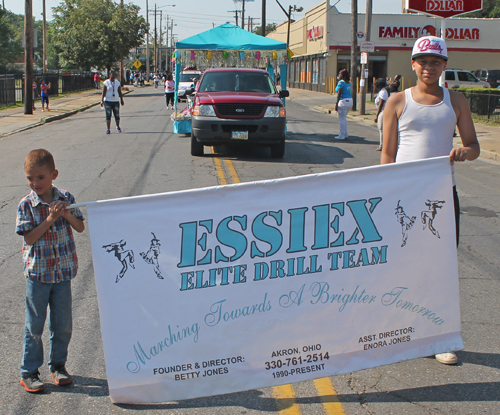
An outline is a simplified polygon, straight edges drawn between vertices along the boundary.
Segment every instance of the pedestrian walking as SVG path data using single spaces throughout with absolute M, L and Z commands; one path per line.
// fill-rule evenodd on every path
M 46 106 L 47 111 L 50 111 L 49 106 L 49 90 L 51 87 L 51 83 L 46 84 L 44 79 L 43 81 L 43 78 L 40 85 L 41 95 L 41 103 L 42 107 L 41 111 L 45 111 L 44 106 L 45 104 Z
M 26 312 L 20 382 L 27 392 L 38 393 L 46 389 L 39 377 L 39 369 L 43 364 L 44 351 L 42 341 L 42 335 L 49 307 L 50 352 L 48 364 L 56 385 L 67 385 L 73 381 L 66 369 L 68 347 L 72 333 L 72 313 L 71 280 L 76 276 L 78 265 L 72 229 L 82 233 L 85 228 L 83 215 L 79 209 L 68 209 L 69 205 L 75 202 L 73 195 L 67 191 L 56 188 L 52 183 L 58 176 L 53 157 L 47 150 L 32 150 L 25 159 L 24 167 L 26 176 L 31 192 L 20 201 L 17 212 L 16 233 L 23 236 L 23 250 L 24 274 L 26 278 Z
M 451 163 L 474 160 L 480 155 L 480 149 L 467 100 L 463 94 L 440 86 L 439 82 L 442 72 L 446 70 L 448 59 L 446 42 L 442 39 L 432 36 L 426 36 L 416 40 L 412 53 L 412 67 L 418 78 L 416 86 L 407 89 L 402 92 L 393 94 L 388 100 L 384 110 L 384 120 L 383 145 L 381 159 L 382 164 L 415 160 L 448 155 Z M 453 174 L 453 191 L 456 227 L 456 241 L 458 246 L 459 238 L 459 201 Z M 436 360 L 444 364 L 456 364 L 459 360 L 454 352 L 436 354 Z M 456 126 L 459 130 L 462 142 L 462 147 L 453 147 L 453 133 Z M 421 217 L 425 227 L 426 221 Z M 433 202 L 429 201 L 431 207 Z
M 120 82 L 116 78 L 116 71 L 111 70 L 109 79 L 105 80 L 103 84 L 103 89 L 101 99 L 101 106 L 103 106 L 104 104 L 107 128 L 106 134 L 110 134 L 111 114 L 113 113 L 115 120 L 117 133 L 121 133 L 120 122 L 120 116 L 119 112 L 120 102 L 123 107 L 124 103 Z
M 157 90 L 158 90 L 160 78 L 158 73 L 157 72 L 154 76 L 154 89 Z
M 167 111 L 169 108 L 169 103 L 170 101 L 171 105 L 170 109 L 174 109 L 175 84 L 172 74 L 168 74 L 170 75 L 167 75 L 167 79 L 165 82 L 165 89 L 166 103 Z
M 94 81 L 95 87 L 96 89 L 100 89 L 100 81 L 101 83 L 100 75 L 97 71 L 94 75 Z
M 350 77 L 349 73 L 346 69 L 342 69 L 339 74 L 339 81 L 336 87 L 335 91 L 338 95 L 337 99 L 336 110 L 338 112 L 340 127 L 340 132 L 338 136 L 335 136 L 335 139 L 344 140 L 348 138 L 347 117 L 348 113 L 352 107 L 353 103 L 351 94 L 351 90 Z
M 384 108 L 389 96 L 387 89 L 387 81 L 383 78 L 378 78 L 375 82 L 375 88 L 378 93 L 375 99 L 375 104 L 377 108 L 377 112 L 374 121 L 377 125 L 379 132 L 379 137 L 380 143 L 376 150 L 381 152 L 383 143 L 383 114 Z

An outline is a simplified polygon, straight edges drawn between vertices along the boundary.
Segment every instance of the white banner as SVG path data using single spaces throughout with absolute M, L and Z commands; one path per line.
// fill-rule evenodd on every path
M 442 158 L 274 180 L 97 202 L 87 206 L 109 389 L 113 403 L 151 403 L 213 395 L 308 380 L 463 348 L 461 337 L 452 180 L 449 158 Z

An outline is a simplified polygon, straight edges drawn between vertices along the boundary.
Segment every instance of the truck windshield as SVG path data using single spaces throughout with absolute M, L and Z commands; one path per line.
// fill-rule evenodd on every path
M 225 71 L 223 72 L 209 72 L 205 74 L 200 84 L 199 91 L 234 91 L 247 92 L 270 93 L 276 93 L 274 86 L 268 74 L 239 71 Z
M 199 74 L 187 73 L 181 73 L 180 76 L 179 82 L 195 82 L 199 80 L 200 76 Z

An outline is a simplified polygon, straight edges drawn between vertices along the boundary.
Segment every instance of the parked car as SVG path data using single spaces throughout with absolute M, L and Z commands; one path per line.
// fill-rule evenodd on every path
M 482 81 L 475 77 L 471 72 L 463 70 L 457 69 L 446 69 L 445 78 L 445 86 L 448 88 L 473 87 L 480 88 L 490 88 L 490 83 Z
M 178 90 L 178 100 L 186 100 L 186 90 L 194 87 L 202 75 L 202 71 L 191 70 L 180 72 L 180 76 Z
M 476 77 L 482 81 L 488 82 L 490 84 L 491 88 L 497 88 L 500 84 L 500 69 L 477 69 L 471 72 L 476 76 Z
M 268 72 L 258 69 L 232 68 L 214 68 L 206 71 L 201 78 L 194 99 L 191 123 L 191 153 L 194 157 L 203 155 L 205 145 L 209 146 L 222 144 L 235 145 L 257 145 L 270 147 L 272 158 L 280 158 L 284 157 L 285 145 L 286 111 L 282 99 L 290 95 L 286 90 L 277 91 L 276 87 Z M 190 89 L 187 94 L 191 94 L 195 91 Z

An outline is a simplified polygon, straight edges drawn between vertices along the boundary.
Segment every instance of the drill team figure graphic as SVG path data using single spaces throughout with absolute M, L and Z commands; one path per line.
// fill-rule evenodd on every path
M 416 218 L 416 216 L 410 217 L 406 215 L 402 206 L 400 206 L 400 199 L 395 210 L 395 214 L 397 217 L 397 221 L 400 223 L 402 232 L 402 242 L 401 247 L 405 247 L 408 236 L 408 231 L 412 228 Z
M 119 242 L 117 242 L 106 245 L 103 245 L 103 247 L 108 253 L 113 252 L 116 257 L 122 264 L 122 268 L 117 275 L 116 279 L 116 283 L 124 276 L 128 269 L 128 264 L 135 270 L 134 261 L 134 254 L 132 250 L 125 250 L 124 247 L 126 245 L 126 241 L 122 240 Z
M 426 227 L 436 236 L 440 238 L 439 232 L 433 227 L 433 222 L 437 213 L 437 208 L 441 209 L 446 201 L 434 201 L 428 200 L 424 203 L 429 209 L 421 212 L 421 218 L 423 225 L 424 231 Z
M 159 279 L 164 279 L 159 268 L 158 257 L 160 253 L 160 247 L 161 245 L 159 239 L 157 239 L 155 235 L 152 231 L 153 238 L 151 241 L 150 247 L 146 253 L 142 252 L 140 254 L 146 263 L 154 265 L 154 270 L 156 274 Z

